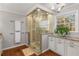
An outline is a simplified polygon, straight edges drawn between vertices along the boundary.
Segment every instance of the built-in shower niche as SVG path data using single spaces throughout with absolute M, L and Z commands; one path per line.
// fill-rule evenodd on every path
M 35 49 L 33 50 L 39 53 L 42 52 L 42 34 L 44 33 L 48 33 L 49 31 L 49 23 L 50 25 L 49 20 L 49 15 L 51 15 L 51 14 L 39 8 L 36 8 L 36 9 L 32 11 L 32 12 L 27 15 L 28 20 L 28 24 L 30 35 L 29 43 L 31 44 L 29 44 L 32 49 Z

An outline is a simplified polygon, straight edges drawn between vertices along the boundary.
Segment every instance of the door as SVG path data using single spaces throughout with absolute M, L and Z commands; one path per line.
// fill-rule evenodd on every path
M 73 41 L 69 42 L 68 46 L 67 44 L 67 50 L 66 48 L 67 54 L 67 56 L 79 56 L 79 42 L 76 46 L 76 44 L 74 44 L 78 42 L 72 42 Z
M 55 51 L 56 48 L 55 43 L 55 39 L 56 38 L 52 37 L 47 38 L 49 39 L 49 49 L 52 49 L 50 50 Z
M 42 51 L 46 50 L 47 48 L 48 50 L 48 35 L 46 34 L 42 34 Z
M 65 48 L 64 43 L 64 39 L 56 38 L 56 52 L 61 55 L 65 55 Z

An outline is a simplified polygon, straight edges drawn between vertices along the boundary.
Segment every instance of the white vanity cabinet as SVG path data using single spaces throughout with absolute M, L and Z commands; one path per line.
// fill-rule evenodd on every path
M 64 39 L 56 38 L 56 53 L 57 53 L 61 55 L 65 55 L 65 50 Z
M 70 41 L 66 41 L 65 45 L 66 43 L 66 55 L 69 56 L 79 56 L 79 42 Z
M 55 38 L 53 37 L 48 37 L 49 41 L 49 49 L 55 52 L 56 48 L 55 43 Z
M 49 37 L 49 49 L 50 49 L 55 52 L 59 54 L 60 55 L 65 55 L 65 48 L 64 43 L 64 39 L 57 38 L 53 37 Z
M 79 42 L 77 41 L 75 41 L 71 39 L 72 40 L 68 39 L 70 40 L 67 39 L 54 37 L 49 37 L 49 49 L 50 49 L 55 52 L 59 54 L 59 55 L 68 56 L 79 56 Z

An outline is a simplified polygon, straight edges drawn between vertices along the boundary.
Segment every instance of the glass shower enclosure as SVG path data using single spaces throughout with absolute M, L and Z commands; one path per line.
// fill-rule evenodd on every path
M 46 33 L 50 31 L 49 26 L 50 28 L 49 23 L 49 18 L 48 20 L 49 16 L 49 15 L 50 14 L 45 11 L 38 8 L 36 9 L 29 14 L 28 13 L 27 19 L 28 17 L 28 25 L 30 34 L 29 32 L 30 36 L 29 43 L 29 46 L 35 50 L 35 51 L 39 53 L 42 52 L 42 33 Z

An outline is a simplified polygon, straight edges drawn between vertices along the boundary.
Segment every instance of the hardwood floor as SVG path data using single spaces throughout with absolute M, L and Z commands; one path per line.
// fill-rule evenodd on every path
M 27 48 L 27 46 L 26 45 L 22 45 L 24 46 L 20 46 L 15 48 L 5 50 L 2 52 L 2 56 L 24 56 L 23 52 L 21 50 L 25 48 Z
M 47 51 L 39 55 L 40 56 L 60 56 L 60 55 L 50 50 Z
M 23 51 L 22 53 L 22 49 L 27 48 L 29 48 L 25 45 L 20 46 L 15 48 L 5 50 L 2 52 L 2 56 L 24 56 Z M 54 52 L 50 50 L 47 51 L 39 55 L 40 56 L 60 56 Z M 36 56 L 36 54 L 32 54 L 34 55 L 30 55 L 32 56 Z

